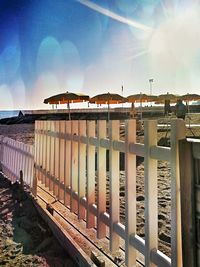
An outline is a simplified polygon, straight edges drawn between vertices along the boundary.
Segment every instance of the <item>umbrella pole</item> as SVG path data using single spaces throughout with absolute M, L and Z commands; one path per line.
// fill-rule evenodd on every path
M 70 109 L 70 104 L 68 100 L 68 110 L 69 120 L 71 120 Z
M 142 102 L 140 102 L 140 111 L 141 121 L 142 119 Z
M 110 120 L 110 105 L 108 101 L 108 123 Z
M 187 102 L 188 114 L 190 113 L 189 106 L 189 101 Z

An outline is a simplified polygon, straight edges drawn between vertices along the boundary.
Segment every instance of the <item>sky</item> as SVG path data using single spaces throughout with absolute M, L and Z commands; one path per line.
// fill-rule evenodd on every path
M 169 92 L 175 94 L 200 93 L 200 0 L 88 0 L 0 0 L 0 109 L 28 109 L 51 108 L 43 103 L 44 98 L 67 91 L 87 94 L 91 96 L 102 93 L 111 92 L 121 94 L 123 85 L 123 96 L 140 93 L 150 94 L 150 86 L 149 79 L 153 79 L 152 86 L 152 93 L 156 95 Z

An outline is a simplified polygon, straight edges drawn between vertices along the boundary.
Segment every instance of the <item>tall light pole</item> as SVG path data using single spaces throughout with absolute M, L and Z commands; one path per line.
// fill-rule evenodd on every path
M 124 88 L 122 84 L 121 89 L 121 94 L 123 97 Z M 123 101 L 122 103 L 122 109 L 123 107 Z
M 154 80 L 153 79 L 149 79 L 150 87 L 150 95 L 152 95 L 152 84 Z

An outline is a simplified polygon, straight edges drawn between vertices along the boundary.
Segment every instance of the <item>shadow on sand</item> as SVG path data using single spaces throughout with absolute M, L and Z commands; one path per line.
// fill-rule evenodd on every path
M 30 199 L 27 197 L 27 193 L 23 191 L 19 183 L 12 184 L 0 173 L 0 266 L 48 266 L 52 267 L 76 266 L 75 264 L 66 252 L 61 247 L 58 242 L 54 237 L 50 229 L 38 214 Z

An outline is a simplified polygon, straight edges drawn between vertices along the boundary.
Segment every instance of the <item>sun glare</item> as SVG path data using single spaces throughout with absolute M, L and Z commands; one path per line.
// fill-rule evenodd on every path
M 149 50 L 153 55 L 161 57 L 169 57 L 169 56 L 173 57 L 175 61 L 181 62 L 185 64 L 189 64 L 194 58 L 199 51 L 200 43 L 200 27 L 199 29 L 200 21 L 199 10 L 192 8 L 177 15 L 168 18 L 160 25 L 154 31 L 151 38 L 149 46 Z
M 141 30 L 146 31 L 152 31 L 152 28 L 143 24 L 139 23 L 136 21 L 126 18 L 115 13 L 92 2 L 93 1 L 85 0 L 77 0 L 77 2 L 79 2 L 84 5 L 91 9 L 92 9 L 100 13 L 105 15 L 106 16 L 111 17 L 111 18 L 120 22 L 128 25 Z

